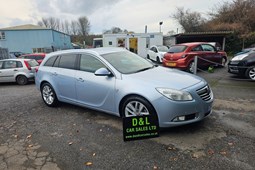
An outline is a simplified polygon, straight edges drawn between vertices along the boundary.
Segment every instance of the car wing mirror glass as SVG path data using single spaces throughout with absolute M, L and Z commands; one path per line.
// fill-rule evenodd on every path
M 96 70 L 94 74 L 97 76 L 110 76 L 113 74 L 106 68 L 101 68 L 97 70 Z

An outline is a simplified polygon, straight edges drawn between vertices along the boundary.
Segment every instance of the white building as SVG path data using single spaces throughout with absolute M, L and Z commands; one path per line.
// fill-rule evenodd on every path
M 103 47 L 123 47 L 145 58 L 147 54 L 147 50 L 153 45 L 163 45 L 163 34 L 161 33 L 130 33 L 128 34 L 103 34 Z

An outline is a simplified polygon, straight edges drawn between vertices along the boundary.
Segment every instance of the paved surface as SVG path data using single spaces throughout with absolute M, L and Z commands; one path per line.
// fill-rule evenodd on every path
M 56 108 L 50 108 L 44 105 L 39 93 L 35 88 L 34 84 L 23 86 L 19 86 L 15 84 L 0 84 L 0 170 L 10 169 L 11 170 L 29 170 L 35 169 L 50 170 L 59 169 L 68 170 L 72 169 L 76 170 L 83 169 L 237 169 L 250 170 L 255 169 L 255 121 L 255 82 L 251 82 L 246 80 L 234 80 L 231 78 L 238 78 L 228 74 L 225 69 L 216 69 L 214 73 L 197 72 L 199 75 L 207 79 L 213 89 L 215 96 L 215 100 L 213 114 L 203 121 L 195 124 L 179 127 L 161 130 L 160 137 L 152 139 L 127 142 L 123 142 L 121 119 L 113 116 L 83 108 L 66 104 L 62 104 Z

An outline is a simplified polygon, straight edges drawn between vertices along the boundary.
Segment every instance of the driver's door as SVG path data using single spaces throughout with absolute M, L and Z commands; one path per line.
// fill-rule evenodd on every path
M 102 67 L 107 68 L 97 57 L 89 54 L 83 54 L 80 56 L 79 65 L 79 69 L 76 73 L 76 85 L 77 101 L 82 104 L 93 108 L 101 109 L 109 111 L 113 111 L 115 107 L 114 96 L 115 90 L 115 80 L 116 80 L 114 76 L 97 76 L 93 73 L 97 70 Z

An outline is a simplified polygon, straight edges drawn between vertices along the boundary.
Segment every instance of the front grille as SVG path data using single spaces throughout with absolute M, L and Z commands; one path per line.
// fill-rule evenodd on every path
M 197 90 L 196 90 L 198 95 L 205 101 L 207 101 L 211 100 L 211 90 L 209 86 L 208 85 L 204 87 Z

